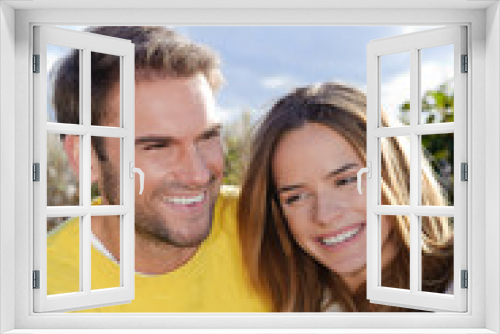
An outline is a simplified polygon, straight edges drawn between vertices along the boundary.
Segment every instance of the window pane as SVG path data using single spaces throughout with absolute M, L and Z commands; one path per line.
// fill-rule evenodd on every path
M 454 45 L 447 45 L 437 47 L 424 49 L 420 50 L 421 72 L 420 84 L 421 100 L 421 113 L 420 120 L 421 124 L 453 122 L 454 116 Z
M 95 154 L 92 160 L 92 184 L 91 193 L 92 205 L 96 205 L 100 204 L 107 205 L 121 205 L 121 138 L 100 137 L 94 136 L 91 139 L 92 150 Z
M 79 171 L 74 169 L 80 164 L 80 138 L 76 135 L 67 135 L 53 134 L 49 133 L 47 136 L 47 206 L 57 206 L 80 205 L 79 196 Z M 64 150 L 64 142 L 71 143 L 65 147 L 71 152 Z
M 121 109 L 120 76 L 120 57 L 118 56 L 95 52 L 91 52 L 91 125 L 98 126 L 102 126 L 121 127 Z M 110 89 L 109 93 L 106 89 Z
M 410 52 L 403 52 L 394 54 L 386 55 L 380 57 L 380 78 L 381 84 L 380 99 L 382 112 L 386 114 L 389 125 L 381 123 L 381 127 L 386 126 L 393 126 L 410 125 Z
M 381 258 L 381 286 L 409 290 L 410 286 L 410 242 L 409 238 L 410 224 L 410 220 L 409 216 L 392 215 L 390 216 L 381 216 L 379 230 Z
M 453 265 L 454 261 L 453 244 L 454 240 L 453 235 L 453 217 L 421 217 L 422 230 L 421 237 L 422 275 L 422 286 L 421 291 L 440 293 L 453 294 Z
M 79 104 L 80 86 L 79 81 L 80 75 L 79 62 L 80 64 L 79 54 L 79 50 L 61 46 L 47 44 L 47 89 L 48 91 L 47 122 L 53 122 L 73 124 L 80 124 L 80 109 Z M 62 68 L 61 63 L 68 58 L 72 59 L 70 66 Z M 65 71 L 59 75 L 57 74 L 61 71 Z M 58 93 L 55 96 L 56 88 Z M 60 78 L 56 81 L 57 76 Z
M 386 137 L 380 138 L 380 144 L 382 164 L 381 173 L 382 180 L 381 185 L 381 205 L 410 205 L 410 175 L 409 171 L 410 151 L 410 140 L 409 136 L 400 136 L 398 137 Z
M 79 272 L 80 250 L 79 237 L 73 238 L 71 242 L 65 242 L 64 239 L 55 237 L 59 232 L 63 224 L 64 226 L 64 234 L 80 236 L 80 217 L 59 217 L 57 218 L 47 218 L 47 294 L 50 295 L 75 292 L 80 292 L 80 277 Z M 61 252 L 62 247 L 64 247 L 64 252 Z
M 423 152 L 422 161 L 422 205 L 445 206 L 454 206 L 454 133 L 450 134 L 443 134 L 423 135 L 421 139 Z
M 92 242 L 91 261 L 91 290 L 117 287 L 121 286 L 120 277 L 120 256 L 121 242 L 120 238 L 121 232 L 121 216 L 91 216 L 92 232 L 91 240 Z

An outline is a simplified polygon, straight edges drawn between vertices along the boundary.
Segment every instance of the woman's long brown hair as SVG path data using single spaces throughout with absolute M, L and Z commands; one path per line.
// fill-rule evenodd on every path
M 345 311 L 365 312 L 370 311 L 409 311 L 401 308 L 370 304 L 366 297 L 365 283 L 357 291 L 351 292 L 341 277 L 328 269 L 306 253 L 294 240 L 280 207 L 273 179 L 271 162 L 277 145 L 285 133 L 298 129 L 308 123 L 317 123 L 327 126 L 344 137 L 361 159 L 366 163 L 366 96 L 354 88 L 335 83 L 325 83 L 297 89 L 277 102 L 259 125 L 252 139 L 248 164 L 242 186 L 238 210 L 239 231 L 244 257 L 252 282 L 258 290 L 270 299 L 274 311 L 295 311 L 312 312 L 323 311 L 335 304 Z M 429 218 L 423 217 L 423 256 L 423 291 L 443 292 L 451 280 L 453 271 L 453 231 L 447 219 L 438 217 Z M 384 204 L 399 205 L 410 197 L 407 188 L 400 185 L 409 184 L 409 157 L 403 144 L 396 138 L 386 138 L 387 149 L 382 150 L 382 200 Z M 390 236 L 398 247 L 398 254 L 384 269 L 382 275 L 383 286 L 409 289 L 409 219 L 399 216 L 387 216 L 393 227 Z M 427 161 L 424 161 L 422 196 L 422 205 L 446 205 L 441 189 L 433 177 Z M 382 123 L 388 124 L 386 117 L 382 115 Z

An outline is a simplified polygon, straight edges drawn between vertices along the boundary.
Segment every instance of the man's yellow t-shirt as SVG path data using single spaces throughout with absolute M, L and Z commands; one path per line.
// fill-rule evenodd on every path
M 186 264 L 171 272 L 161 275 L 147 275 L 135 273 L 135 298 L 131 303 L 85 310 L 85 312 L 266 312 L 271 310 L 270 304 L 252 289 L 244 270 L 240 245 L 238 240 L 236 215 L 237 197 L 235 193 L 223 188 L 215 207 L 211 232 L 193 257 Z M 79 233 L 78 219 L 69 220 L 48 237 L 47 270 L 47 290 L 49 295 L 70 292 L 76 292 L 79 288 L 79 255 L 78 251 Z M 120 279 L 119 265 L 103 247 L 93 244 L 91 251 L 92 290 L 119 286 Z

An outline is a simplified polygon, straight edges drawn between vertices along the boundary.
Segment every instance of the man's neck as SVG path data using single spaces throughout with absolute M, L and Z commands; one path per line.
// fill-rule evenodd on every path
M 135 271 L 145 274 L 154 275 L 159 275 L 174 271 L 182 266 L 190 260 L 195 254 L 199 246 L 183 248 L 152 240 L 140 234 L 135 234 Z M 92 219 L 92 232 L 113 257 L 119 262 L 120 260 L 120 224 L 119 217 L 111 216 L 94 216 Z

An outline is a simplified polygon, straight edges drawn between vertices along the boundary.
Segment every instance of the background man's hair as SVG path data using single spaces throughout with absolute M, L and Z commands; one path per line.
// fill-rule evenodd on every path
M 89 28 L 88 32 L 131 40 L 135 45 L 135 81 L 150 80 L 167 77 L 180 78 L 190 77 L 199 73 L 204 75 L 215 93 L 224 81 L 220 69 L 220 62 L 218 57 L 214 52 L 207 48 L 193 43 L 172 30 L 162 27 L 150 27 L 130 26 L 126 27 L 108 26 Z M 58 122 L 75 124 L 79 124 L 79 53 L 77 49 L 61 62 L 55 76 L 53 102 Z M 117 56 L 92 52 L 91 57 L 91 125 L 105 125 L 106 119 L 106 106 L 108 94 L 119 79 L 120 60 Z M 92 137 L 92 145 L 100 161 L 107 160 L 102 138 Z

